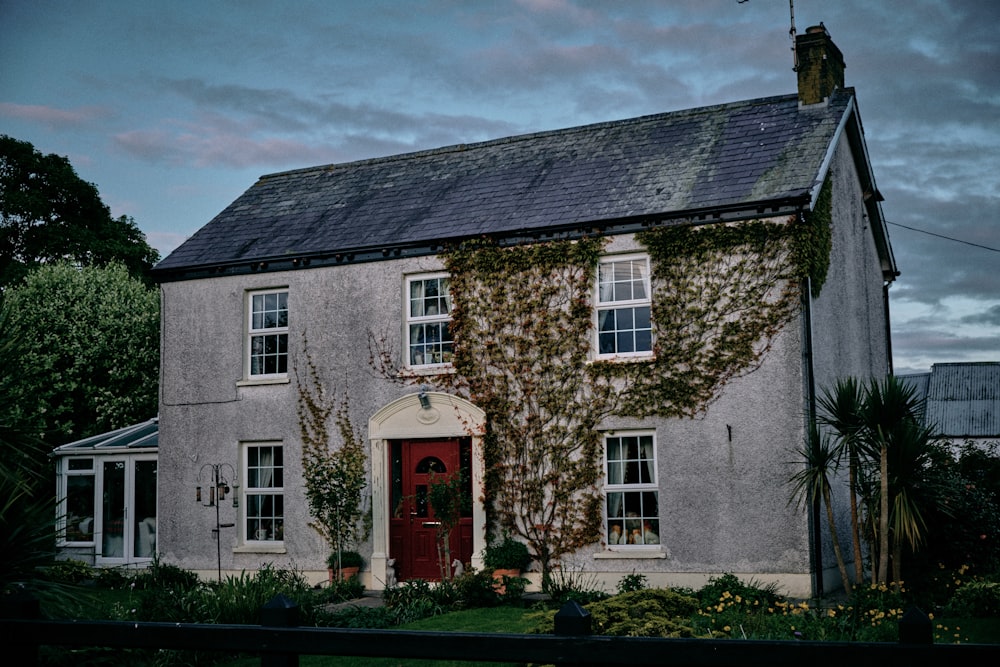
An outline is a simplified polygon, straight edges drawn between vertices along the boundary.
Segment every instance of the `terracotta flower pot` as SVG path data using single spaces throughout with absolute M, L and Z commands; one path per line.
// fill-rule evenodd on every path
M 521 571 L 518 569 L 495 569 L 492 574 L 494 582 L 493 589 L 500 595 L 504 595 L 506 592 L 506 588 L 503 577 L 520 577 Z
M 358 567 L 346 567 L 340 569 L 338 572 L 339 576 L 336 580 L 348 580 L 358 575 L 360 568 Z M 329 580 L 331 583 L 335 581 L 335 570 L 332 568 L 328 568 Z

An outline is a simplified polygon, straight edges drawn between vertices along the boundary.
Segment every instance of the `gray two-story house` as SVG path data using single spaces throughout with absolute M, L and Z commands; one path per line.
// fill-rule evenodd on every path
M 843 376 L 881 376 L 890 371 L 887 288 L 897 275 L 869 159 L 854 89 L 844 87 L 844 58 L 821 26 L 798 37 L 798 93 L 267 175 L 155 267 L 162 291 L 162 381 L 160 406 L 158 548 L 163 561 L 208 574 L 254 570 L 264 563 L 296 567 L 316 579 L 325 578 L 329 547 L 312 528 L 304 486 L 298 390 L 307 357 L 331 397 L 348 396 L 351 421 L 365 443 L 372 531 L 361 547 L 366 585 L 380 589 L 390 577 L 434 579 L 438 571 L 427 546 L 430 511 L 422 500 L 430 472 L 459 468 L 468 473 L 468 496 L 453 554 L 477 568 L 496 514 L 485 477 L 492 415 L 455 376 L 459 350 L 484 341 L 463 340 L 451 325 L 456 304 L 446 254 L 465 240 L 488 239 L 499 247 L 599 239 L 602 247 L 593 267 L 586 370 L 622 363 L 657 374 L 656 358 L 677 334 L 663 317 L 672 287 L 644 241 L 651 230 L 733 228 L 752 223 L 787 229 L 818 222 L 828 233 L 821 289 L 810 275 L 786 274 L 763 301 L 793 296 L 779 324 L 754 343 L 753 354 L 686 417 L 652 409 L 605 414 L 598 423 L 593 540 L 559 557 L 557 567 L 586 573 L 611 587 L 623 574 L 642 571 L 653 584 L 697 585 L 725 571 L 778 583 L 789 594 L 808 595 L 840 584 L 819 516 L 790 504 L 788 478 L 803 465 L 795 460 L 817 390 Z M 223 501 L 206 495 L 217 464 L 230 487 Z M 721 260 L 703 268 L 712 279 L 729 279 L 736 263 Z M 745 316 L 736 309 L 723 316 L 735 327 Z M 674 360 L 678 378 L 690 371 Z

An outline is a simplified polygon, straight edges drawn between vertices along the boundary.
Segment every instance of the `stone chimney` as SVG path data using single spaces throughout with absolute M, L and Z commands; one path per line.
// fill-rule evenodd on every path
M 836 89 L 844 87 L 844 74 L 845 66 L 842 53 L 834 43 L 824 25 L 820 22 L 819 26 L 810 26 L 804 34 L 796 36 L 795 42 L 796 56 L 796 67 L 798 82 L 798 94 L 800 105 L 808 105 L 824 103 Z

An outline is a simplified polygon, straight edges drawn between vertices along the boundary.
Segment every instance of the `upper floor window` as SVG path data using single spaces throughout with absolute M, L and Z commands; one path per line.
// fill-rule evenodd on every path
M 449 329 L 451 302 L 449 291 L 449 278 L 445 273 L 436 275 L 413 277 L 407 279 L 407 316 L 406 331 L 407 365 L 413 367 L 448 364 L 452 361 L 453 347 L 453 339 Z
M 651 302 L 648 258 L 643 256 L 610 257 L 601 261 L 598 268 L 597 329 L 597 357 L 649 355 L 652 351 Z
M 288 374 L 288 293 L 285 289 L 272 291 L 252 292 L 249 296 L 249 355 L 248 374 L 250 377 Z
M 614 546 L 660 544 L 655 436 L 651 433 L 609 435 L 605 437 L 606 483 L 605 488 L 608 544 Z
M 283 540 L 284 521 L 283 502 L 283 447 L 279 444 L 253 445 L 245 445 L 243 474 L 246 481 L 244 493 L 245 520 L 244 529 L 244 540 L 252 542 L 270 542 Z

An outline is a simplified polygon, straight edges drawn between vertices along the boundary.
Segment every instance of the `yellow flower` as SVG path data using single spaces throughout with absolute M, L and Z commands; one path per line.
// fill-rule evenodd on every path
M 728 633 L 729 632 L 731 631 L 731 626 L 727 625 L 723 627 L 723 631 Z

